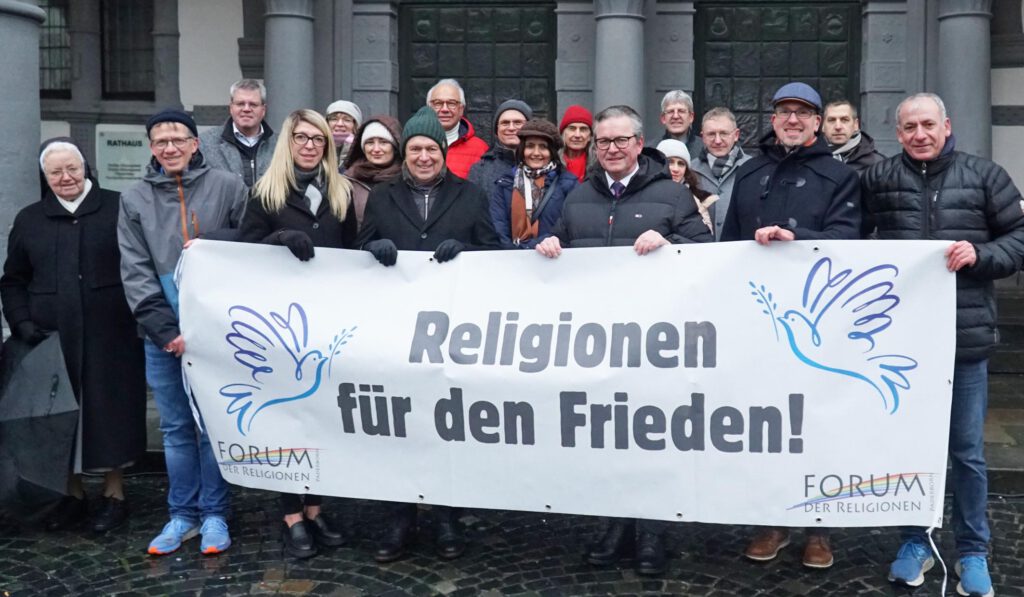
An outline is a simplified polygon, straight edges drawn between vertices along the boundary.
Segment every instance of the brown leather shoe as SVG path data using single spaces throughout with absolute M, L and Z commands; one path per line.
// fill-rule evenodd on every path
M 808 534 L 803 554 L 803 565 L 810 568 L 823 569 L 831 567 L 835 561 L 830 546 L 828 535 Z
M 765 527 L 760 530 L 751 541 L 744 554 L 747 558 L 757 561 L 768 561 L 774 559 L 778 554 L 780 550 L 789 544 L 789 532 L 785 529 L 773 527 Z

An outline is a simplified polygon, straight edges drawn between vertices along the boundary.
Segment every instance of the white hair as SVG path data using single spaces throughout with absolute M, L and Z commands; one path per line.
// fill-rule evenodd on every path
M 464 91 L 460 84 L 453 78 L 439 80 L 428 92 L 426 98 L 426 103 L 428 107 L 435 90 L 442 86 L 454 86 L 458 91 L 460 103 L 464 106 L 466 103 Z
M 940 112 L 940 119 L 944 122 L 947 118 L 947 112 L 946 107 L 942 99 L 937 94 L 925 92 L 919 93 L 909 96 L 900 102 L 897 107 L 895 113 L 898 126 L 901 121 L 901 112 L 904 106 L 911 102 L 924 99 L 930 99 L 936 104 Z
M 267 93 L 265 85 L 260 81 L 256 79 L 244 78 L 232 84 L 229 88 L 229 97 L 233 102 L 235 93 L 239 90 L 243 90 L 258 91 L 261 99 L 261 103 L 266 103 L 266 99 Z
M 77 157 L 84 168 L 85 164 L 85 160 L 78 147 L 71 143 L 63 141 L 56 141 L 46 146 L 41 153 L 39 159 L 40 169 L 45 172 L 45 159 L 52 153 L 58 151 L 65 151 L 71 153 Z

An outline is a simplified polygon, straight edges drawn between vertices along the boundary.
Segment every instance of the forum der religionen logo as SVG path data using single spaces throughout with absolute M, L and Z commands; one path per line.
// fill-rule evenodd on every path
M 805 474 L 803 481 L 803 495 L 805 499 L 787 508 L 815 514 L 868 514 L 892 512 L 916 512 L 923 511 L 934 512 L 936 507 L 935 486 L 938 477 L 937 473 L 917 472 L 901 472 L 895 473 L 843 474 L 838 473 L 816 474 Z

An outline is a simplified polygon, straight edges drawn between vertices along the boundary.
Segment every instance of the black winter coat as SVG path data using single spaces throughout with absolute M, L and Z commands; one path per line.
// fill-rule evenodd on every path
M 482 155 L 479 161 L 473 164 L 466 179 L 481 188 L 489 198 L 493 194 L 496 183 L 502 178 L 513 175 L 516 165 L 515 151 L 495 142 L 495 145 Z
M 934 239 L 972 242 L 977 254 L 976 264 L 960 270 L 957 275 L 956 359 L 974 362 L 988 357 L 999 340 L 993 280 L 1013 274 L 1024 265 L 1024 206 L 1021 195 L 1004 169 L 987 159 L 954 151 L 954 137 L 949 137 L 942 155 L 930 162 L 915 161 L 905 152 L 872 166 L 865 174 L 862 183 L 866 232 L 877 226 L 878 239 Z
M 100 189 L 96 183 L 73 215 L 62 207 L 53 192 L 17 213 L 9 238 L 7 258 L 0 286 L 5 315 L 12 328 L 29 319 L 43 330 L 57 330 L 74 394 L 81 407 L 82 441 L 82 466 L 85 470 L 117 467 L 139 459 L 146 448 L 146 393 L 143 346 L 122 287 L 117 232 L 119 193 Z
M 872 165 L 885 159 L 885 156 L 876 150 L 873 138 L 864 131 L 860 131 L 861 141 L 851 150 L 850 155 L 846 156 L 844 163 L 855 170 L 860 176 Z
M 268 213 L 260 200 L 251 193 L 240 228 L 240 242 L 279 244 L 278 232 L 285 230 L 298 230 L 306 233 L 312 239 L 314 247 L 337 248 L 354 248 L 357 231 L 357 220 L 355 212 L 354 202 L 350 201 L 344 222 L 340 222 L 330 209 L 326 194 L 320 204 L 315 215 L 309 209 L 303 201 L 304 197 L 293 191 L 288 197 L 283 208 L 277 213 Z
M 479 187 L 446 171 L 442 182 L 432 191 L 426 222 L 422 217 L 413 198 L 414 193 L 402 175 L 374 187 L 368 199 L 362 227 L 356 245 L 361 247 L 371 240 L 390 239 L 399 250 L 420 251 L 434 251 L 442 241 L 452 239 L 462 242 L 468 250 L 500 249 L 500 242 L 492 224 L 489 212 L 489 199 Z
M 732 195 L 721 237 L 721 241 L 753 240 L 755 231 L 762 227 L 776 225 L 794 232 L 796 240 L 860 239 L 860 202 L 858 177 L 854 170 L 836 160 L 832 155 L 823 137 L 819 135 L 813 145 L 801 147 L 787 154 L 783 146 L 777 144 L 773 132 L 761 141 L 762 154 L 744 163 L 737 172 Z
M 709 242 L 715 240 L 702 220 L 690 191 L 683 185 L 673 182 L 665 167 L 665 161 L 660 152 L 645 148 L 638 159 L 638 170 L 619 199 L 613 197 L 603 170 L 598 169 L 569 194 L 563 206 L 561 218 L 553 231 L 564 247 L 632 246 L 639 236 L 648 230 L 655 230 L 672 243 Z

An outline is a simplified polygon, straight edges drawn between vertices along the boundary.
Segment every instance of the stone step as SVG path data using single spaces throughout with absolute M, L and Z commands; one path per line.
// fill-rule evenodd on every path
M 989 373 L 989 409 L 1024 409 L 1024 374 L 1014 373 Z
M 1024 348 L 1018 347 L 1011 347 L 1007 345 L 1001 345 L 992 356 L 989 363 L 989 370 L 990 374 L 1024 374 Z
M 990 493 L 1017 494 L 1024 492 L 1024 408 L 994 408 L 990 407 L 986 418 L 985 429 L 985 451 L 989 474 Z

